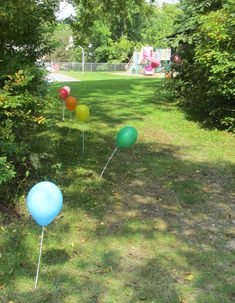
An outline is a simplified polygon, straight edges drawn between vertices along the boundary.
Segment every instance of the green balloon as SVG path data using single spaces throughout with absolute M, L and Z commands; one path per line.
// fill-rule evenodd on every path
M 124 127 L 118 132 L 116 139 L 116 144 L 118 148 L 127 148 L 131 146 L 136 142 L 138 134 L 137 135 L 137 131 L 134 127 L 128 126 Z

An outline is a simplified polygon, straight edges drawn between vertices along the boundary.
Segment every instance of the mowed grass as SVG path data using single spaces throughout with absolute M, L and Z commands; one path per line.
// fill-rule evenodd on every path
M 55 182 L 63 191 L 64 203 L 62 213 L 45 229 L 45 235 L 38 289 L 33 291 L 41 229 L 29 216 L 22 200 L 20 206 L 25 215 L 2 225 L 1 232 L 2 251 L 0 256 L 1 266 L 0 302 L 96 303 L 135 303 L 139 302 L 156 303 L 233 303 L 235 294 L 234 267 L 234 210 L 235 188 L 234 184 L 235 168 L 235 140 L 233 134 L 200 128 L 199 124 L 188 120 L 175 104 L 169 102 L 162 86 L 163 79 L 130 77 L 105 73 L 85 73 L 85 81 L 70 83 L 71 95 L 77 97 L 80 104 L 88 105 L 91 113 L 89 123 L 81 124 L 67 111 L 65 122 L 61 121 L 63 104 L 59 101 L 47 114 L 48 119 L 55 122 L 53 128 L 34 139 L 40 146 L 41 139 L 52 145 L 55 153 L 56 173 L 52 174 L 49 169 L 46 179 Z M 115 147 L 115 138 L 119 129 L 126 125 L 133 125 L 139 132 L 138 142 L 130 149 L 118 150 L 108 167 L 100 183 L 99 176 L 105 163 Z M 56 94 L 58 88 L 69 83 L 59 83 L 51 85 L 51 91 Z M 85 130 L 85 154 L 82 153 L 82 134 Z

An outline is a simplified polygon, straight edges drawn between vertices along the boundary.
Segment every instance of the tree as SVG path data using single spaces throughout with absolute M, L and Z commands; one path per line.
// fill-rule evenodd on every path
M 172 33 L 172 29 L 173 21 L 179 10 L 174 6 L 173 10 L 170 5 L 165 5 L 162 9 L 152 5 L 147 4 L 145 0 L 113 0 L 109 1 L 79 0 L 73 0 L 77 6 L 77 17 L 72 23 L 76 44 L 81 45 L 89 52 L 87 48 L 89 44 L 92 44 L 96 61 L 111 62 L 125 62 L 132 54 L 135 47 L 139 47 L 151 44 L 156 47 L 165 46 L 167 44 L 159 41 L 164 37 Z
M 119 42 L 122 46 L 120 47 L 123 48 L 123 41 L 140 41 L 141 33 L 140 35 L 142 20 L 141 11 L 144 11 L 145 5 L 144 0 L 130 0 L 126 1 L 122 0 L 121 1 L 113 0 L 109 1 L 79 0 L 75 0 L 77 7 L 77 12 L 78 12 L 76 20 L 72 23 L 76 43 L 81 45 L 86 48 L 89 44 L 93 44 L 93 51 L 95 51 L 96 61 L 106 61 L 113 60 L 114 56 L 110 53 L 112 48 L 117 54 Z M 129 48 L 127 52 L 128 55 Z
M 55 42 L 56 46 L 54 50 L 50 54 L 46 56 L 46 60 L 52 61 L 67 62 L 71 62 L 75 60 L 75 50 L 73 46 L 73 42 L 71 40 L 73 33 L 69 25 L 63 23 L 59 23 L 54 30 L 53 39 Z
M 6 1 L 0 0 L 0 107 L 0 135 L 1 139 L 0 150 L 0 199 L 2 204 L 8 202 L 17 194 L 19 189 L 23 183 L 35 169 L 38 157 L 38 148 L 35 154 L 35 138 L 40 131 L 45 119 L 42 114 L 45 101 L 46 86 L 45 79 L 45 73 L 35 62 L 53 49 L 54 45 L 50 38 L 56 22 L 54 13 L 58 4 L 56 0 L 10 0 Z
M 235 0 L 219 0 L 197 1 L 184 0 L 182 3 L 183 17 L 177 23 L 177 32 L 173 40 L 172 45 L 176 47 L 177 54 L 181 56 L 182 60 L 181 64 L 173 64 L 172 66 L 175 76 L 173 80 L 176 90 L 183 98 L 183 103 L 186 109 L 198 115 L 207 122 L 233 130 L 235 127 L 235 117 L 234 113 L 235 109 L 235 63 L 234 65 L 235 57 L 234 51 L 235 45 L 235 33 L 234 28 L 235 4 Z
M 0 39 L 0 74 L 15 72 L 19 64 L 33 64 L 37 59 L 41 58 L 46 54 L 50 52 L 54 46 L 51 37 L 56 21 L 54 13 L 58 5 L 58 1 L 54 0 L 45 0 L 41 1 L 37 0 L 7 0 L 9 1 L 0 0 L 0 18 L 1 22 Z
M 143 43 L 148 45 L 152 45 L 159 48 L 164 48 L 169 47 L 169 43 L 167 39 L 164 38 L 174 33 L 174 21 L 180 16 L 182 12 L 179 8 L 178 4 L 166 4 L 161 7 L 154 7 L 148 6 L 151 10 L 148 18 L 147 18 L 142 30 L 142 39 Z

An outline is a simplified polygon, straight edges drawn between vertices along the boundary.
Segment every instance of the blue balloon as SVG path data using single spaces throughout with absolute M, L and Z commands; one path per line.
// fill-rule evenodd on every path
M 63 198 L 62 194 L 60 190 L 54 183 L 46 181 L 38 183 L 32 187 L 28 194 L 27 199 L 27 205 L 29 212 L 37 223 L 42 226 L 46 226 L 51 223 L 54 219 L 59 213 L 62 208 L 63 202 Z

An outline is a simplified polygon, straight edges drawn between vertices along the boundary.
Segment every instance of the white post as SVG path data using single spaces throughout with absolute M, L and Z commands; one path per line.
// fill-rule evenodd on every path
M 85 64 L 85 55 L 84 48 L 79 45 L 78 47 L 81 48 L 82 52 L 82 78 L 84 79 Z
M 61 101 L 63 102 L 62 107 L 62 121 L 64 121 L 65 117 L 65 100 Z
M 43 225 L 42 230 L 40 245 L 40 250 L 39 254 L 38 263 L 36 276 L 35 283 L 35 288 L 34 286 L 35 290 L 37 287 L 38 279 L 39 275 L 40 263 L 42 251 L 43 240 L 44 232 L 44 227 Z
M 83 152 L 84 154 L 85 146 L 85 137 L 84 130 L 82 131 L 83 137 Z

